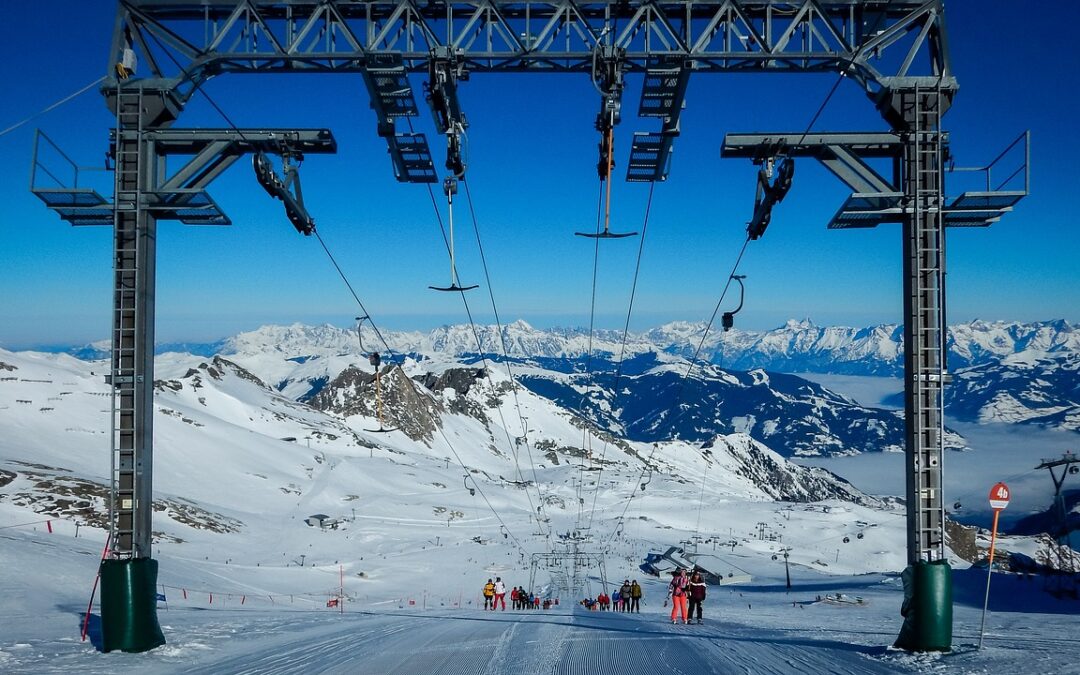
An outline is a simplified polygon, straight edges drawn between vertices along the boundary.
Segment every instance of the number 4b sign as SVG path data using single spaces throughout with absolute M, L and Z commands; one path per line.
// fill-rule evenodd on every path
M 989 495 L 989 502 L 993 512 L 993 520 L 990 547 L 987 560 L 988 564 L 987 580 L 982 619 L 980 630 L 979 649 L 982 647 L 986 615 L 988 604 L 990 584 L 990 577 L 993 566 L 996 537 L 1000 512 L 1008 506 L 1010 499 L 1010 490 L 1004 482 L 998 482 L 991 489 Z
M 1002 482 L 997 482 L 991 489 L 989 495 L 989 501 L 991 508 L 995 511 L 1004 510 L 1008 506 L 1010 499 L 1010 491 L 1007 485 Z

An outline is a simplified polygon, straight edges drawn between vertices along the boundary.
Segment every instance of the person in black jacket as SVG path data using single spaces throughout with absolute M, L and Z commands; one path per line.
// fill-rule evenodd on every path
M 643 594 L 642 589 L 635 579 L 632 583 L 630 592 L 631 604 L 630 612 L 640 612 L 640 602 Z
M 696 607 L 696 624 L 702 624 L 702 605 L 706 595 L 706 584 L 699 572 L 695 571 L 691 578 L 688 587 L 688 596 L 689 600 L 688 619 L 693 620 L 695 609 Z

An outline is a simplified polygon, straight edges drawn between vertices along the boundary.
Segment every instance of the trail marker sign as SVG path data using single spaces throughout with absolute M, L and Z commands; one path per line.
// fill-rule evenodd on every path
M 993 520 L 990 546 L 988 556 L 987 580 L 982 620 L 980 627 L 979 650 L 982 647 L 988 603 L 991 576 L 993 565 L 997 531 L 1000 512 L 1008 506 L 1011 495 L 1009 488 L 1004 482 L 998 482 L 991 489 L 989 495 L 989 502 L 993 512 Z
M 1010 491 L 1007 485 L 1002 482 L 997 482 L 991 489 L 989 495 L 989 501 L 991 508 L 995 511 L 1004 510 L 1008 506 L 1010 499 Z

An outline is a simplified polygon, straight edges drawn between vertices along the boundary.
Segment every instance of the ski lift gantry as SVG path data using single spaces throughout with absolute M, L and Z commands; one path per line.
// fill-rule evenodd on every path
M 889 124 L 906 172 L 896 198 L 885 185 L 875 185 L 873 200 L 853 194 L 849 224 L 877 211 L 889 212 L 905 227 L 905 353 L 909 516 L 908 560 L 912 565 L 942 561 L 940 388 L 944 380 L 943 225 L 940 209 L 943 156 L 939 123 L 958 89 L 949 64 L 943 0 L 760 0 L 606 1 L 555 0 L 550 2 L 479 0 L 429 3 L 395 0 L 297 2 L 293 0 L 119 0 L 104 95 L 118 122 L 111 144 L 116 179 L 113 200 L 78 185 L 31 188 L 68 223 L 114 225 L 114 299 L 111 383 L 114 399 L 111 522 L 110 573 L 102 575 L 104 648 L 143 651 L 163 643 L 153 603 L 157 564 L 151 558 L 152 437 L 156 232 L 158 220 L 226 224 L 228 220 L 203 188 L 229 164 L 236 149 L 282 155 L 287 180 L 267 180 L 263 187 L 285 203 L 290 221 L 308 235 L 313 223 L 299 198 L 296 148 L 280 146 L 298 130 L 170 130 L 200 86 L 212 76 L 234 73 L 339 73 L 360 75 L 369 93 L 379 136 L 385 139 L 396 180 L 413 183 L 439 182 L 425 135 L 395 129 L 397 119 L 418 115 L 409 73 L 428 74 L 427 99 L 447 140 L 447 168 L 457 177 L 464 172 L 459 140 L 464 124 L 455 89 L 472 72 L 588 73 L 595 83 L 617 84 L 625 72 L 645 75 L 639 116 L 659 118 L 660 131 L 635 133 L 625 176 L 630 181 L 665 181 L 688 80 L 692 73 L 749 72 L 808 73 L 841 72 L 864 89 Z M 161 141 L 203 136 L 205 143 L 181 173 L 165 178 Z M 907 621 L 946 616 L 948 595 L 918 595 L 923 605 Z M 974 206 L 998 215 L 1015 203 L 1013 196 L 971 195 Z M 599 87 L 609 122 L 618 122 L 622 87 Z M 946 636 L 899 643 L 913 649 L 949 649 L 951 621 Z M 332 136 L 315 131 L 310 152 L 333 152 Z M 258 148 L 250 143 L 261 138 L 275 147 Z M 268 178 L 266 162 L 255 165 Z

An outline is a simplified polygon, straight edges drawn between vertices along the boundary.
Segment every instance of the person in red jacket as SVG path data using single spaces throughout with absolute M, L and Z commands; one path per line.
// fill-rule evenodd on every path
M 706 584 L 699 572 L 695 571 L 689 582 L 688 589 L 689 606 L 688 611 L 688 617 L 693 620 L 695 608 L 697 613 L 696 624 L 702 624 L 702 604 L 706 596 Z

